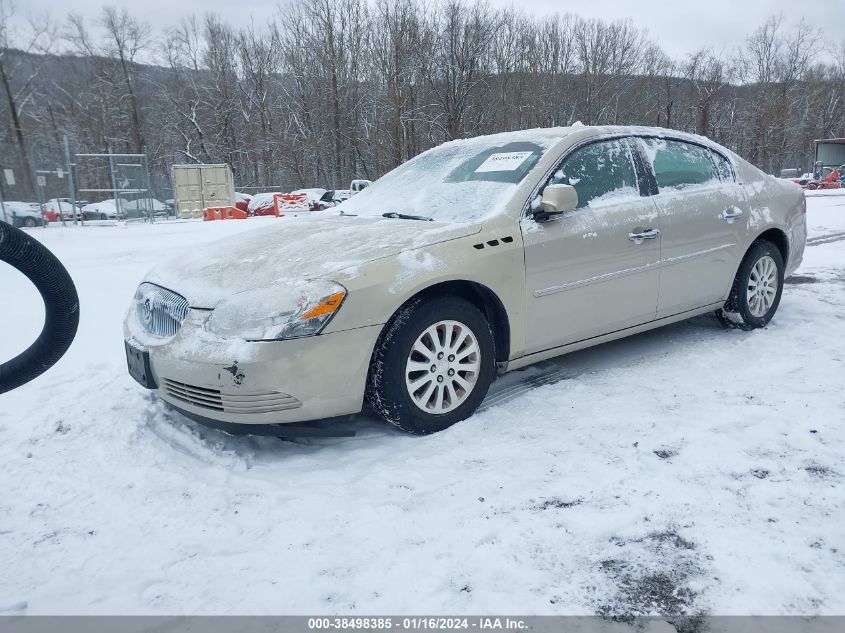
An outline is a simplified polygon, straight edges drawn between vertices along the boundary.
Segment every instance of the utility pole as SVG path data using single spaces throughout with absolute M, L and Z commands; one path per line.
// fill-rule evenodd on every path
M 13 223 L 9 221 L 8 216 L 6 211 L 4 190 L 3 185 L 2 178 L 0 178 L 0 215 L 2 215 L 2 219 L 11 225 Z M 0 171 L 3 171 L 2 166 L 0 166 Z
M 108 151 L 109 166 L 111 177 L 112 187 L 117 217 L 120 218 L 122 210 L 121 205 L 120 198 L 117 192 L 119 191 L 117 184 L 117 174 L 114 162 L 114 156 L 110 147 L 109 146 Z
M 146 146 L 143 147 L 143 157 L 141 158 L 142 172 L 142 186 L 146 191 L 145 195 L 146 199 L 146 203 L 145 205 L 149 222 L 154 224 L 154 212 L 152 208 L 151 189 L 151 181 L 149 171 L 149 166 L 148 155 Z
M 74 221 L 76 218 L 77 205 L 76 203 L 73 170 L 73 164 L 71 163 L 69 147 L 69 139 L 65 134 L 63 140 L 64 150 L 64 154 L 66 169 L 68 176 L 69 195 L 74 212 Z M 84 215 L 81 219 L 83 226 L 84 224 Z

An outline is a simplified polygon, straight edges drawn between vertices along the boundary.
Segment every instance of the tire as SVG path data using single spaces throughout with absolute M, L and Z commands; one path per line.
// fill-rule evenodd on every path
M 102 220 L 107 220 L 108 218 L 106 214 L 102 213 L 99 215 L 99 219 Z
M 7 263 L 27 277 L 39 291 L 45 306 L 45 320 L 40 334 L 33 344 L 13 359 L 0 363 L 0 395 L 32 380 L 46 371 L 60 359 L 71 345 L 77 331 L 79 318 L 79 304 L 78 295 L 72 279 L 63 265 L 47 248 L 28 234 L 0 221 L 0 262 Z
M 484 399 L 495 374 L 495 343 L 489 323 L 485 317 L 473 304 L 459 297 L 449 296 L 428 300 L 413 300 L 401 308 L 385 327 L 376 345 L 368 377 L 367 400 L 379 416 L 406 432 L 421 435 L 440 431 L 472 415 Z M 448 335 L 452 339 L 443 344 Z
M 25 227 L 32 228 L 36 226 L 36 222 L 34 218 L 28 217 L 24 219 L 24 225 Z
M 737 273 L 728 298 L 724 307 L 716 312 L 716 316 L 725 327 L 746 330 L 750 330 L 765 327 L 771 320 L 778 308 L 784 286 L 784 263 L 780 251 L 773 243 L 766 240 L 759 240 L 754 242 L 744 258 Z

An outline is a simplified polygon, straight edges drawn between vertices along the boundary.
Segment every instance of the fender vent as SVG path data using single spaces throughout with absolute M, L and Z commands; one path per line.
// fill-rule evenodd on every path
M 504 243 L 513 243 L 513 236 L 506 236 L 501 238 L 501 240 L 495 240 L 497 239 L 487 241 L 486 244 L 492 247 L 498 246 L 500 243 L 500 241 Z M 484 243 L 473 244 L 473 248 L 480 250 L 486 247 Z

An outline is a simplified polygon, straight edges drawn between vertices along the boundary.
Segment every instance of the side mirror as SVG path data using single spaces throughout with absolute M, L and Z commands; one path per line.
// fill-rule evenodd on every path
M 562 214 L 576 209 L 578 205 L 578 197 L 576 189 L 572 185 L 558 184 L 550 184 L 545 187 L 542 194 L 539 217 L 537 219 L 547 219 L 549 216 Z

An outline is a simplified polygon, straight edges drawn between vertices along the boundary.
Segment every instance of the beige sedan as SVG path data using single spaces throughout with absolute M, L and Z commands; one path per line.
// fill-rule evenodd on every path
M 138 289 L 124 326 L 130 374 L 168 403 L 193 417 L 218 423 L 255 424 L 293 423 L 357 413 L 367 402 L 385 419 L 411 433 L 431 433 L 472 415 L 483 399 L 496 374 L 711 311 L 730 328 L 763 328 L 777 311 L 785 277 L 801 263 L 806 234 L 804 193 L 794 184 L 768 176 L 731 152 L 704 138 L 664 129 L 578 126 L 507 133 L 446 143 L 408 161 L 342 204 L 307 217 L 289 218 L 225 240 L 199 252 L 184 253 L 150 273 Z

